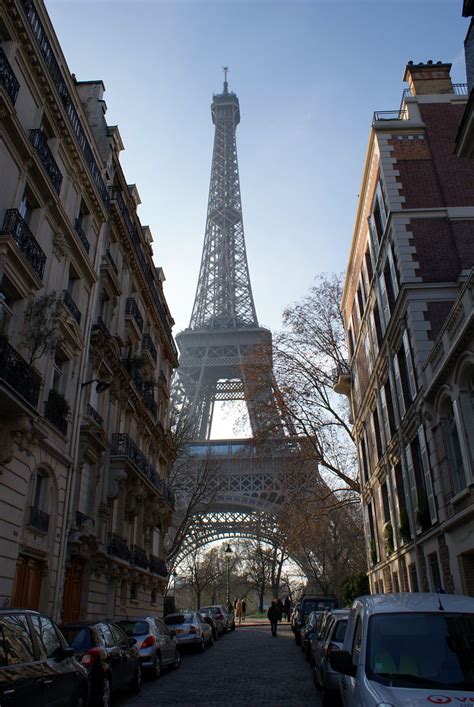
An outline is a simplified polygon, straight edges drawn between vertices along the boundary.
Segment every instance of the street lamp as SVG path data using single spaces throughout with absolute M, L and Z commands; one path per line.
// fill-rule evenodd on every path
M 230 602 L 230 562 L 232 554 L 232 549 L 229 544 L 228 544 L 224 552 L 227 564 L 227 603 L 229 606 Z

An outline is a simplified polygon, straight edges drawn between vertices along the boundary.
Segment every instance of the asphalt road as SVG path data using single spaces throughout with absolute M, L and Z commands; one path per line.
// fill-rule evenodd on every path
M 200 705 L 224 707 L 228 705 L 243 707 L 266 705 L 286 707 L 320 706 L 319 694 L 314 686 L 310 669 L 288 626 L 280 624 L 277 638 L 272 638 L 269 625 L 254 627 L 238 628 L 222 637 L 202 654 L 184 652 L 181 667 L 177 670 L 164 670 L 157 681 L 144 680 L 141 692 L 136 696 L 123 694 L 118 696 L 115 704 L 124 707 L 145 707 L 157 705 L 178 705 L 185 707 Z

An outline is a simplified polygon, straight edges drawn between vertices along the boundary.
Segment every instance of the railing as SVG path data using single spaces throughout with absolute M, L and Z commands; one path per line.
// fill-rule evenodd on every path
M 448 94 L 453 93 L 456 95 L 469 95 L 469 92 L 467 83 L 453 83 L 452 86 L 452 91 L 448 89 L 443 93 Z M 415 97 L 410 88 L 405 88 L 402 93 L 402 104 L 405 99 Z
M 169 573 L 166 563 L 161 559 L 157 558 L 156 556 L 150 555 L 149 558 L 149 568 L 152 573 L 159 575 L 163 577 L 167 577 Z
M 28 525 L 44 533 L 48 533 L 49 523 L 49 514 L 35 507 L 31 506 Z
M 156 288 L 156 285 L 152 270 L 143 252 L 140 238 L 130 216 L 127 206 L 120 191 L 115 189 L 112 197 L 117 203 L 125 223 L 136 253 L 159 315 L 164 330 L 169 339 L 174 352 L 176 352 L 176 348 L 172 336 L 171 327 L 168 321 L 166 313 L 159 294 Z
M 81 318 L 81 313 L 70 294 L 67 290 L 63 290 L 63 299 L 64 303 L 78 324 L 80 324 Z
M 30 142 L 38 155 L 55 190 L 59 195 L 63 177 L 49 147 L 45 133 L 42 130 L 36 129 L 34 130 L 30 130 Z
M 0 380 L 3 380 L 7 383 L 33 407 L 37 407 L 41 382 L 41 378 L 34 370 L 8 342 L 2 336 L 0 339 Z
M 112 255 L 109 249 L 107 249 L 106 252 L 106 256 L 112 268 L 116 275 L 118 275 L 118 268 Z
M 154 465 L 150 463 L 143 453 L 139 449 L 127 433 L 116 433 L 112 435 L 112 441 L 111 456 L 123 456 L 133 463 L 139 472 L 159 490 L 161 491 L 162 485 L 158 474 Z
M 125 312 L 126 316 L 132 316 L 138 326 L 141 332 L 143 328 L 143 318 L 139 310 L 137 303 L 133 297 L 129 297 L 126 301 L 126 308 Z
M 19 83 L 5 54 L 5 53 L 0 46 L 0 86 L 3 86 L 8 94 L 13 105 L 15 104 L 19 90 Z
M 13 239 L 20 250 L 38 277 L 42 280 L 46 260 L 46 256 L 37 242 L 27 224 L 21 216 L 17 209 L 10 209 L 6 211 L 2 230 L 0 235 L 10 235 Z
M 88 254 L 90 250 L 90 244 L 86 236 L 82 227 L 80 219 L 76 217 L 74 228 L 83 246 Z
M 110 533 L 109 538 L 109 542 L 107 548 L 108 554 L 112 555 L 128 562 L 130 562 L 131 556 L 131 552 L 128 546 L 126 539 L 115 533 Z
M 132 545 L 130 549 L 131 551 L 131 555 L 130 564 L 140 567 L 144 569 L 148 569 L 149 565 L 149 561 L 146 553 L 143 549 L 136 545 Z
M 93 325 L 92 327 L 92 331 L 100 331 L 106 338 L 110 338 L 112 336 L 111 335 L 105 323 L 101 317 L 97 317 L 96 321 Z
M 408 113 L 406 109 L 402 107 L 402 109 L 390 111 L 378 111 L 374 112 L 373 117 L 373 123 L 381 121 L 408 120 Z
M 67 404 L 63 396 L 53 390 L 50 390 L 48 399 L 45 403 L 45 416 L 59 431 L 65 435 L 67 435 L 68 425 L 68 420 L 65 411 Z
M 147 351 L 150 353 L 153 360 L 156 364 L 157 358 L 157 350 L 149 333 L 145 333 L 142 340 L 142 351 Z
M 103 419 L 97 411 L 88 403 L 86 406 L 86 415 L 91 418 L 95 421 L 97 425 L 102 426 L 103 424 Z
M 39 50 L 45 62 L 52 80 L 58 92 L 65 109 L 69 121 L 94 182 L 104 204 L 108 209 L 110 201 L 107 189 L 101 175 L 100 170 L 96 162 L 85 132 L 75 108 L 66 83 L 45 30 L 35 7 L 33 0 L 22 0 L 23 8 L 38 45 Z

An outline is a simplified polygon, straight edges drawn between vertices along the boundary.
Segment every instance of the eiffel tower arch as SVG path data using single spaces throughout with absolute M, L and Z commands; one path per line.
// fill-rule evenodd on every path
M 192 431 L 192 441 L 187 445 L 186 462 L 190 480 L 195 477 L 196 469 L 205 456 L 215 468 L 215 484 L 208 503 L 196 510 L 191 527 L 176 559 L 170 558 L 174 564 L 192 549 L 224 537 L 258 537 L 280 546 L 285 540 L 278 526 L 278 517 L 285 494 L 285 481 L 288 469 L 298 451 L 299 440 L 278 404 L 277 388 L 272 369 L 272 336 L 269 330 L 259 325 L 252 292 L 245 244 L 235 130 L 241 120 L 238 96 L 228 90 L 227 74 L 222 93 L 213 95 L 211 111 L 215 132 L 204 243 L 198 282 L 189 327 L 176 336 L 179 352 L 179 365 L 173 386 L 174 405 L 181 415 L 186 417 Z M 210 440 L 216 402 L 243 400 L 248 412 L 252 437 L 244 439 Z M 257 397 L 248 375 L 249 356 L 257 363 L 261 378 Z M 263 445 L 255 442 L 266 432 Z M 179 493 L 176 512 L 179 518 Z

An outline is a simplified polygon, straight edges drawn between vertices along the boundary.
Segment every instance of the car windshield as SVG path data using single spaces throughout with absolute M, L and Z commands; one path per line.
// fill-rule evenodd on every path
M 347 619 L 341 620 L 337 622 L 335 629 L 333 633 L 332 640 L 336 642 L 343 642 L 347 625 Z
M 455 690 L 474 690 L 474 614 L 449 614 L 441 613 L 396 613 L 375 615 L 370 618 L 369 625 L 366 671 L 369 678 L 387 685 L 399 687 L 441 688 Z
M 180 615 L 176 614 L 174 615 L 170 615 L 165 618 L 165 625 L 175 625 L 187 623 L 191 623 L 193 619 L 193 613 L 186 613 Z
M 87 651 L 95 645 L 91 630 L 87 627 L 62 627 L 61 631 L 65 637 L 68 645 L 78 652 Z
M 147 634 L 149 633 L 149 627 L 147 621 L 133 621 L 120 621 L 119 624 L 121 627 L 129 637 L 137 636 Z
M 304 601 L 302 606 L 302 610 L 306 615 L 313 611 L 321 611 L 333 609 L 336 605 L 334 600 L 328 599 L 309 599 Z

